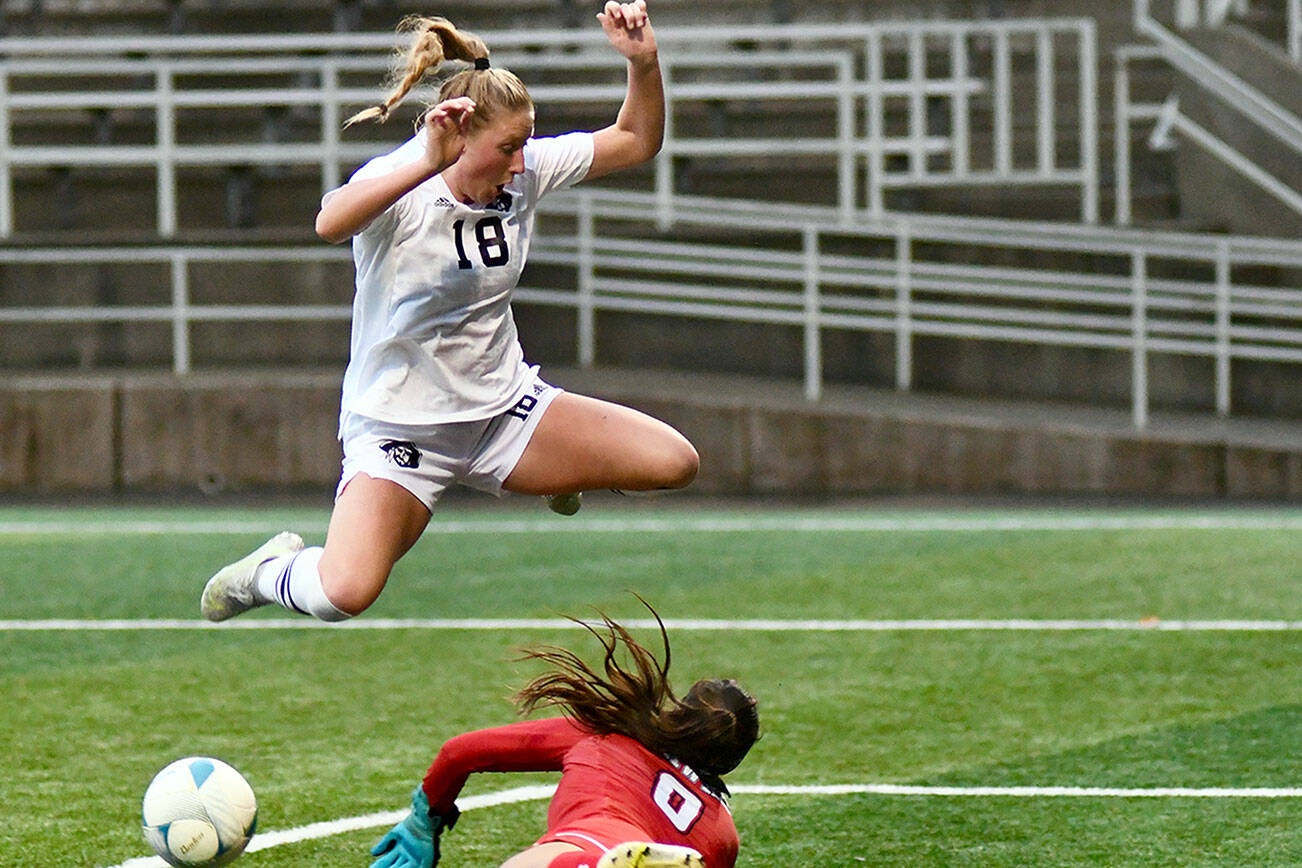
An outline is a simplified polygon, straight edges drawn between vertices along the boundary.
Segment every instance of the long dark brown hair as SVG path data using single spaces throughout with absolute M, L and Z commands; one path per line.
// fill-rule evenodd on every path
M 571 650 L 553 645 L 524 650 L 522 659 L 533 659 L 549 664 L 552 670 L 528 682 L 515 696 L 523 714 L 541 706 L 555 706 L 587 729 L 600 734 L 618 733 L 634 739 L 656 754 L 678 760 L 720 785 L 719 777 L 735 768 L 760 735 L 756 701 L 732 680 L 699 680 L 681 699 L 676 697 L 667 678 L 672 656 L 665 626 L 656 611 L 643 600 L 659 625 L 663 648 L 663 664 L 608 615 L 599 611 L 600 625 L 573 619 L 599 640 L 604 650 L 600 675 Z

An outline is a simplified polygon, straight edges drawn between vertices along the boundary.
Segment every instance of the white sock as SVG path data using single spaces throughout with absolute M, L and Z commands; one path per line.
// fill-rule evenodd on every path
M 256 594 L 263 602 L 276 603 L 293 612 L 313 616 L 323 621 L 334 622 L 345 620 L 353 616 L 334 607 L 324 591 L 318 568 L 319 561 L 324 551 L 322 547 L 313 546 L 291 555 L 283 555 L 266 562 L 258 567 L 255 577 Z

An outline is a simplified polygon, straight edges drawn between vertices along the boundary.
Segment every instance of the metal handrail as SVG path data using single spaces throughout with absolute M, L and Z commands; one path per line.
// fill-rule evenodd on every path
M 883 213 L 885 189 L 943 184 L 1078 185 L 1083 221 L 1097 220 L 1098 176 L 1094 25 L 1087 18 L 1014 21 L 666 28 L 659 34 L 669 103 L 665 142 L 653 168 L 662 216 L 677 193 L 674 161 L 694 156 L 773 157 L 798 153 L 826 157 L 833 165 L 842 220 Z M 339 185 L 345 165 L 355 165 L 387 147 L 341 136 L 340 122 L 345 110 L 374 101 L 379 88 L 348 86 L 347 75 L 373 71 L 377 82 L 389 63 L 394 37 L 390 34 L 317 34 L 251 37 L 144 37 L 106 40 L 0 39 L 6 62 L 0 69 L 0 238 L 13 235 L 13 167 L 53 165 L 153 167 L 157 178 L 157 232 L 166 239 L 178 231 L 176 168 L 180 165 L 302 165 L 319 169 L 323 191 Z M 319 129 L 308 142 L 191 143 L 178 141 L 177 116 L 183 108 L 307 106 L 320 113 Z M 24 117 L 62 110 L 115 108 L 152 110 L 155 128 L 151 145 L 16 143 L 10 131 Z M 601 72 L 622 70 L 622 60 L 603 46 L 605 37 L 595 30 L 484 33 L 497 61 L 524 71 L 562 68 Z M 775 122 L 773 136 L 709 136 L 684 127 L 683 112 L 689 105 L 733 100 L 763 103 L 778 121 L 811 106 L 835 118 L 835 130 L 797 135 Z M 1054 142 L 1064 53 L 1070 51 L 1078 108 L 1079 156 L 1071 163 L 1060 156 Z M 617 75 L 605 81 L 531 87 L 539 103 L 619 102 L 624 92 Z M 282 89 L 230 86 L 198 88 L 189 80 L 202 73 L 309 72 L 308 80 Z M 1013 124 L 1010 61 L 1015 46 L 1034 61 L 1035 115 L 1024 124 Z M 971 104 L 974 99 L 991 100 L 998 123 L 988 131 L 973 130 Z M 732 81 L 739 66 L 774 70 L 795 80 L 756 83 Z M 995 164 L 977 166 L 970 139 L 981 131 L 994 138 Z M 1034 135 L 1034 164 L 1018 166 L 1013 159 L 1017 135 Z M 997 61 L 989 79 L 974 74 L 978 47 L 989 43 Z M 948 103 L 948 130 L 929 130 L 929 111 L 938 99 Z M 950 70 L 931 71 L 924 56 L 939 49 L 949 53 Z M 907 132 L 886 129 L 888 107 L 907 115 Z M 905 58 L 903 77 L 883 66 L 887 53 Z M 107 75 L 144 77 L 144 84 L 101 83 Z M 40 90 L 24 92 L 23 76 L 43 76 Z M 76 85 L 52 90 L 48 77 L 60 77 Z M 893 167 L 891 157 L 903 160 L 908 168 Z M 736 48 L 745 39 L 759 48 Z
M 369 52 L 388 54 L 394 49 L 395 37 L 391 32 L 351 33 L 325 33 L 151 36 L 125 34 L 102 37 L 0 37 L 0 54 L 11 57 L 62 55 L 67 57 L 161 55 L 202 57 L 225 54 L 351 54 Z M 815 41 L 862 40 L 872 33 L 902 36 L 919 25 L 915 22 L 746 24 L 657 27 L 658 37 L 663 46 L 680 44 L 726 46 L 741 42 L 779 43 Z M 479 34 L 494 52 L 506 48 L 551 48 L 594 47 L 604 54 L 607 37 L 598 29 L 554 29 L 480 30 Z M 1044 26 L 1063 31 L 1094 27 L 1092 20 L 1075 17 L 1049 17 L 1029 19 L 925 21 L 927 31 L 951 35 L 989 34 L 992 27 L 1009 33 L 1034 34 Z
M 1152 121 L 1156 123 L 1149 140 L 1151 147 L 1165 147 L 1171 134 L 1177 132 L 1233 169 L 1246 179 L 1298 214 L 1302 214 L 1302 193 L 1268 172 L 1236 149 L 1181 112 L 1178 102 L 1173 98 L 1162 104 L 1136 103 L 1131 98 L 1130 67 L 1134 61 L 1168 59 L 1166 51 L 1158 46 L 1124 46 L 1116 51 L 1114 76 L 1115 158 L 1115 222 L 1123 227 L 1131 223 L 1131 124 L 1137 121 Z M 1286 143 L 1302 156 L 1302 140 Z
M 1230 376 L 1236 359 L 1302 365 L 1302 287 L 1262 287 L 1235 278 L 1242 268 L 1271 265 L 1302 272 L 1302 242 L 1063 225 L 1051 227 L 1012 221 L 892 214 L 848 228 L 834 209 L 799 206 L 777 212 L 758 203 L 681 197 L 674 221 L 746 236 L 755 230 L 786 233 L 798 242 L 792 250 L 757 250 L 747 246 L 647 240 L 655 195 L 591 189 L 555 194 L 541 204 L 542 226 L 530 261 L 573 267 L 575 290 L 520 286 L 517 303 L 568 307 L 578 318 L 578 360 L 591 366 L 599 339 L 596 312 L 618 310 L 645 314 L 784 324 L 804 328 L 805 392 L 812 401 L 822 394 L 821 338 L 826 329 L 874 331 L 896 335 L 896 386 L 911 389 L 913 338 L 932 336 L 1097 348 L 1126 353 L 1132 358 L 1132 421 L 1138 429 L 1148 420 L 1147 362 L 1153 352 L 1213 358 L 1217 413 L 1230 413 Z M 215 262 L 348 262 L 348 248 L 319 245 L 290 248 L 226 247 L 0 248 L 0 264 L 125 263 L 170 266 L 170 303 L 158 305 L 0 308 L 0 322 L 47 323 L 152 321 L 172 324 L 174 371 L 191 370 L 190 329 L 195 322 L 347 320 L 349 305 L 197 304 L 192 301 L 191 266 Z M 936 260 L 920 250 L 946 244 L 974 244 L 1016 250 L 1088 253 L 1111 264 L 1091 267 L 1008 267 Z M 895 255 L 821 252 L 827 236 L 893 248 Z M 1188 275 L 1151 274 L 1150 264 L 1157 260 Z
M 1150 12 L 1150 0 L 1135 0 L 1135 30 L 1155 41 L 1161 52 L 1163 59 L 1253 122 L 1297 153 L 1302 155 L 1302 119 L 1220 65 L 1163 25 Z

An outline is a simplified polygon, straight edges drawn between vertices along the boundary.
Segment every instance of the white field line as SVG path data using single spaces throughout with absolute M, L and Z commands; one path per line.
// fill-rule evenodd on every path
M 324 821 L 290 829 L 257 833 L 246 849 L 251 852 L 291 843 L 316 839 L 358 830 L 394 825 L 409 812 L 404 809 Z M 518 787 L 494 793 L 458 799 L 458 807 L 463 811 L 527 801 L 549 799 L 555 791 L 555 785 L 534 785 Z M 140 857 L 125 861 L 113 868 L 168 868 L 167 862 L 157 857 Z
M 666 618 L 663 623 L 670 631 L 771 632 L 862 632 L 989 631 L 1038 632 L 1101 631 L 1178 632 L 1302 632 L 1302 621 L 1262 620 L 1136 620 L 1106 619 L 1084 620 L 1037 619 L 869 620 L 739 620 Z M 214 630 L 322 630 L 345 631 L 368 630 L 495 631 L 580 629 L 580 625 L 564 619 L 360 619 L 330 624 L 309 618 L 287 619 L 255 618 L 216 623 L 195 619 L 80 619 L 0 620 L 0 632 Z M 650 619 L 621 620 L 625 626 L 638 629 L 657 629 L 657 623 Z
M 1096 798 L 1254 798 L 1274 799 L 1302 797 L 1302 788 L 1121 788 L 1049 786 L 969 787 L 875 784 L 856 785 L 820 785 L 798 786 L 738 785 L 731 788 L 737 795 L 847 795 L 862 794 L 883 796 L 1051 798 L 1073 797 Z M 391 825 L 400 821 L 408 812 L 404 809 L 320 822 L 290 829 L 258 833 L 247 849 L 251 852 L 291 843 L 321 838 L 348 832 Z M 519 787 L 490 794 L 459 799 L 457 804 L 463 812 L 486 807 L 551 798 L 555 790 L 554 784 Z M 129 859 L 112 868 L 166 868 L 167 863 L 155 856 Z
M 735 794 L 766 795 L 838 795 L 861 794 L 896 796 L 982 797 L 1042 798 L 1047 797 L 1129 798 L 1302 798 L 1302 788 L 1201 788 L 1179 787 L 1135 788 L 1049 786 L 949 786 L 864 784 L 858 785 L 772 786 L 762 785 L 738 785 L 730 788 Z
M 849 532 L 982 532 L 1019 531 L 1198 530 L 1302 530 L 1302 513 L 1259 513 L 1079 514 L 1036 513 L 974 516 L 914 515 L 762 514 L 730 516 L 679 514 L 634 518 L 596 516 L 567 519 L 545 516 L 536 519 L 432 520 L 426 534 L 634 533 Z M 64 518 L 0 520 L 0 536 L 162 535 L 167 534 L 221 535 L 268 534 L 284 521 L 283 516 L 258 520 L 207 520 L 200 518 L 130 520 Z M 324 514 L 303 522 L 324 526 Z

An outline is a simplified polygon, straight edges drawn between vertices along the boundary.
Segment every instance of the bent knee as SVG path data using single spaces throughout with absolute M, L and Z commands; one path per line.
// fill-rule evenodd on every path
M 658 487 L 668 489 L 677 489 L 686 487 L 695 479 L 699 470 L 699 455 L 690 442 L 683 438 L 662 456 L 660 464 L 660 483 Z
M 363 613 L 378 597 L 378 592 L 373 593 L 366 589 L 359 589 L 345 586 L 328 591 L 326 595 L 332 605 L 347 617 L 354 617 Z
M 377 571 L 331 568 L 323 563 L 320 571 L 323 592 L 331 604 L 342 613 L 348 616 L 356 616 L 365 611 L 377 599 L 387 582 L 388 572 L 381 574 Z

